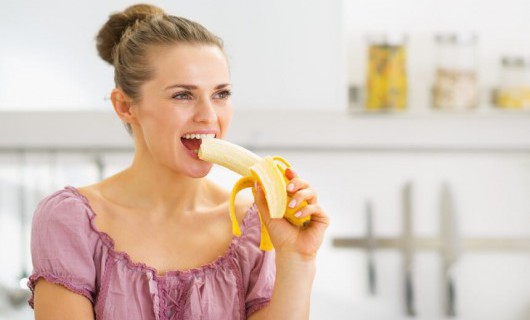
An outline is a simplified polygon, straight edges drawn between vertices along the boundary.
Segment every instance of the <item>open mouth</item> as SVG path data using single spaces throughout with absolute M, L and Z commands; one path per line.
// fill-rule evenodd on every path
M 203 139 L 208 139 L 215 138 L 215 134 L 185 134 L 185 135 L 181 137 L 181 141 L 184 146 L 189 150 L 193 151 L 196 155 L 197 154 Z

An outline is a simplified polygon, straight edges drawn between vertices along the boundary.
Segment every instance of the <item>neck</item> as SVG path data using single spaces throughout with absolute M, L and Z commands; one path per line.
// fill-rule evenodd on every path
M 157 162 L 152 161 L 151 157 L 142 157 L 137 155 L 134 159 L 132 165 L 115 176 L 120 181 L 122 192 L 113 198 L 123 200 L 119 202 L 127 203 L 127 206 L 146 212 L 156 213 L 165 215 L 179 213 L 186 213 L 197 211 L 201 203 L 202 191 L 206 186 L 206 178 L 192 178 L 171 170 Z

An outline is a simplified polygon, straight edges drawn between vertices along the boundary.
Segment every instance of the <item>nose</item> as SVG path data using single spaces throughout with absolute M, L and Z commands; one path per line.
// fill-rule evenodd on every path
M 215 111 L 215 107 L 211 100 L 207 97 L 204 97 L 199 100 L 196 107 L 196 112 L 194 118 L 196 122 L 208 123 L 212 123 L 217 121 L 217 115 Z

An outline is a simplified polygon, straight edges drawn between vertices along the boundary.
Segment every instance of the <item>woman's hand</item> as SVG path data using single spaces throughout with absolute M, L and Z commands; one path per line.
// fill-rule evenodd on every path
M 301 209 L 298 218 L 300 218 L 311 215 L 311 220 L 309 226 L 305 227 L 300 227 L 293 225 L 285 219 L 271 219 L 262 187 L 256 182 L 254 197 L 264 223 L 267 226 L 270 237 L 277 254 L 297 254 L 305 260 L 314 259 L 319 248 L 322 242 L 325 231 L 329 224 L 329 218 L 317 202 L 317 195 L 314 189 L 309 186 L 309 183 L 297 177 L 296 173 L 292 169 L 286 168 L 285 175 L 290 181 L 287 185 L 287 192 L 296 202 L 295 206 L 306 199 L 308 205 Z

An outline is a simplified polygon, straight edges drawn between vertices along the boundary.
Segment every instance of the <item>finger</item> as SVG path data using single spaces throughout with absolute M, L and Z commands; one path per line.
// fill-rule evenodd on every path
M 286 168 L 285 172 L 285 176 L 290 180 L 299 176 L 297 174 L 291 167 L 287 167 L 289 168 Z
M 309 186 L 310 186 L 308 182 L 299 178 L 293 178 L 289 183 L 287 186 L 287 190 L 289 193 L 293 193 L 301 189 L 309 188 Z
M 317 206 L 314 211 L 310 213 L 311 217 L 311 223 L 309 224 L 309 228 L 324 228 L 321 230 L 325 230 L 329 225 L 330 221 L 329 217 L 322 208 L 318 205 Z
M 303 218 L 311 215 L 316 214 L 319 212 L 322 212 L 322 209 L 319 204 L 308 204 L 295 213 L 294 216 L 297 218 Z
M 303 189 L 296 192 L 292 197 L 288 205 L 289 208 L 296 208 L 299 204 L 305 200 L 310 204 L 315 204 L 317 201 L 317 195 L 314 189 L 310 188 L 306 188 L 308 189 Z

